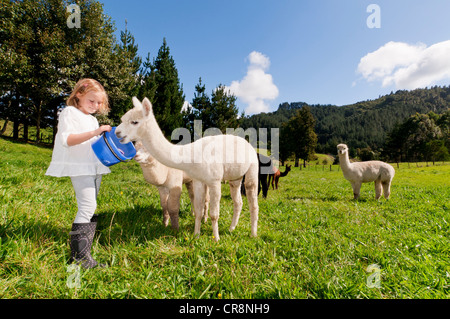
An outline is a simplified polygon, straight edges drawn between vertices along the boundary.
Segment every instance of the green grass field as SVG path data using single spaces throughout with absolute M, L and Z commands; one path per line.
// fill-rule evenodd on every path
M 210 298 L 217 299 L 240 298 L 450 298 L 450 202 L 450 165 L 421 166 L 402 164 L 396 171 L 390 200 L 375 201 L 373 184 L 363 184 L 361 200 L 354 201 L 350 184 L 343 177 L 337 166 L 324 168 L 320 165 L 307 170 L 294 167 L 287 177 L 281 178 L 279 191 L 270 191 L 267 199 L 260 198 L 258 238 L 251 238 L 248 208 L 246 198 L 238 226 L 232 234 L 228 230 L 232 214 L 232 203 L 227 185 L 223 184 L 219 229 L 222 239 L 217 243 L 213 240 L 210 222 L 203 224 L 200 238 L 193 237 L 194 220 L 186 190 L 182 196 L 179 233 L 163 226 L 158 193 L 155 187 L 145 183 L 137 162 L 122 163 L 111 167 L 112 173 L 104 177 L 98 200 L 99 225 L 92 252 L 96 259 L 110 265 L 105 269 L 77 270 L 66 265 L 69 256 L 68 233 L 77 210 L 74 193 L 69 179 L 43 176 L 51 159 L 51 149 L 0 139 L 0 298 Z M 372 264 L 375 271 L 367 272 Z

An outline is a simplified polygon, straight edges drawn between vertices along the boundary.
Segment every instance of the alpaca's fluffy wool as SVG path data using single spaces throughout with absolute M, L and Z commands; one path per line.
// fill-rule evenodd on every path
M 123 143 L 140 140 L 151 155 L 159 162 L 165 166 L 181 170 L 193 179 L 194 197 L 195 227 L 194 233 L 198 235 L 200 231 L 201 222 L 207 189 L 209 190 L 210 202 L 210 214 L 214 239 L 219 241 L 218 221 L 220 208 L 221 188 L 221 181 L 228 181 L 230 186 L 230 193 L 234 203 L 234 212 L 230 230 L 234 230 L 238 222 L 243 203 L 240 192 L 241 178 L 245 175 L 245 186 L 250 209 L 251 225 L 251 236 L 257 236 L 258 206 L 257 192 L 258 184 L 258 160 L 256 152 L 252 146 L 243 138 L 231 135 L 225 135 L 207 136 L 187 145 L 173 145 L 165 138 L 154 116 L 151 102 L 146 97 L 141 103 L 135 96 L 133 100 L 134 108 L 128 111 L 122 118 L 122 123 L 116 128 L 116 135 L 121 138 Z
M 165 166 L 152 157 L 139 140 L 135 145 L 137 152 L 134 159 L 140 164 L 145 180 L 149 183 L 157 187 L 159 192 L 161 205 L 163 212 L 163 221 L 165 226 L 168 226 L 170 217 L 172 228 L 177 229 L 179 228 L 178 222 L 182 185 L 185 184 L 192 204 L 194 203 L 193 181 L 187 174 L 180 170 Z M 205 222 L 207 220 L 207 216 L 209 200 L 209 197 L 207 193 L 203 214 L 204 220 Z
M 378 200 L 381 196 L 382 190 L 386 199 L 388 199 L 390 195 L 390 188 L 392 180 L 395 174 L 394 168 L 390 165 L 384 162 L 378 161 L 371 161 L 350 163 L 349 158 L 347 145 L 343 144 L 339 144 L 337 147 L 340 166 L 346 179 L 351 183 L 354 195 L 354 199 L 358 199 L 360 194 L 360 190 L 362 183 L 371 182 L 375 182 L 375 196 Z

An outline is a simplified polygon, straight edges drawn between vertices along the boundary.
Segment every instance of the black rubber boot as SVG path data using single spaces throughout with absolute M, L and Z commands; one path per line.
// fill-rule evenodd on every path
M 97 267 L 107 267 L 103 264 L 98 264 L 98 262 L 92 258 L 91 253 L 91 249 L 96 228 L 97 224 L 97 220 L 98 216 L 94 215 L 92 218 L 90 223 L 73 223 L 71 232 L 69 233 L 70 237 L 71 257 L 69 263 L 75 263 L 81 266 L 86 269 Z

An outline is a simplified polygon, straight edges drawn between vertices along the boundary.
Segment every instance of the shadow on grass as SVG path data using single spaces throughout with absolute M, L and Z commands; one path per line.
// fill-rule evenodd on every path
M 177 236 L 180 231 L 183 231 L 184 227 L 183 218 L 189 213 L 180 211 L 180 227 L 179 231 L 173 230 L 170 223 L 166 228 L 163 223 L 162 210 L 159 205 L 137 205 L 121 211 L 112 211 L 102 212 L 99 216 L 97 228 L 97 236 L 99 236 L 99 243 L 102 245 L 111 245 L 117 242 L 125 242 L 144 243 L 151 240 L 167 236 Z M 189 230 L 192 228 L 188 225 Z
M 50 239 L 52 241 L 56 242 L 67 241 L 69 229 L 57 226 L 49 222 L 42 222 L 33 220 L 12 219 L 4 224 L 0 224 L 0 237 L 2 240 L 4 242 L 10 239 L 16 240 L 20 238 L 32 240 L 37 241 Z
M 177 236 L 179 232 L 184 230 L 193 231 L 194 218 L 187 212 L 180 212 L 180 231 L 174 231 L 171 226 L 165 227 L 162 218 L 162 211 L 160 205 L 146 205 L 144 206 L 133 206 L 125 210 L 100 212 L 98 220 L 97 229 L 94 240 L 103 246 L 112 245 L 116 243 L 123 243 L 132 242 L 135 244 L 144 243 L 158 238 L 170 236 Z M 66 227 L 49 222 L 30 219 L 12 219 L 4 223 L 0 223 L 0 243 L 6 244 L 9 241 L 21 240 L 36 242 L 69 243 L 70 223 Z
M 0 138 L 15 144 L 28 145 L 32 145 L 40 148 L 47 149 L 52 149 L 53 147 L 51 143 L 40 142 L 38 143 L 34 142 L 30 140 L 25 141 L 23 138 L 17 139 L 7 136 L 0 136 Z

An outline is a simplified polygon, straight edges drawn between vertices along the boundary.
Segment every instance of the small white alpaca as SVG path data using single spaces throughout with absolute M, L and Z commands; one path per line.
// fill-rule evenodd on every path
M 178 230 L 179 226 L 178 220 L 179 216 L 180 200 L 182 189 L 182 185 L 185 184 L 187 190 L 193 207 L 194 203 L 194 195 L 192 178 L 182 171 L 164 166 L 151 156 L 140 141 L 135 143 L 135 147 L 137 151 L 134 159 L 139 163 L 143 173 L 144 178 L 148 183 L 157 187 L 159 192 L 161 205 L 163 213 L 163 223 L 167 228 L 170 219 L 172 228 Z M 207 192 L 203 214 L 204 221 L 206 221 L 209 201 L 209 197 Z
M 219 241 L 218 221 L 220 208 L 221 188 L 221 181 L 228 181 L 230 186 L 230 194 L 234 203 L 233 216 L 230 231 L 234 230 L 238 222 L 243 203 L 241 197 L 240 188 L 242 177 L 246 174 L 245 187 L 250 210 L 251 224 L 251 236 L 257 236 L 258 206 L 258 160 L 256 151 L 246 140 L 240 137 L 231 135 L 223 135 L 207 136 L 187 145 L 173 145 L 164 136 L 154 116 L 150 101 L 146 97 L 141 103 L 137 98 L 133 97 L 134 108 L 128 111 L 121 119 L 121 123 L 116 130 L 116 135 L 120 138 L 122 143 L 140 140 L 152 156 L 161 163 L 166 166 L 184 171 L 189 176 L 193 178 L 194 192 L 195 196 L 194 200 L 195 226 L 194 234 L 199 235 L 207 187 L 209 189 L 210 203 L 210 214 L 214 239 Z
M 386 199 L 389 199 L 391 182 L 395 174 L 394 168 L 390 165 L 381 161 L 370 161 L 350 163 L 348 152 L 348 148 L 346 144 L 339 144 L 337 147 L 340 166 L 344 176 L 352 185 L 354 195 L 354 199 L 358 199 L 360 194 L 360 190 L 362 183 L 371 182 L 375 182 L 375 196 L 377 200 L 381 197 L 382 189 Z

